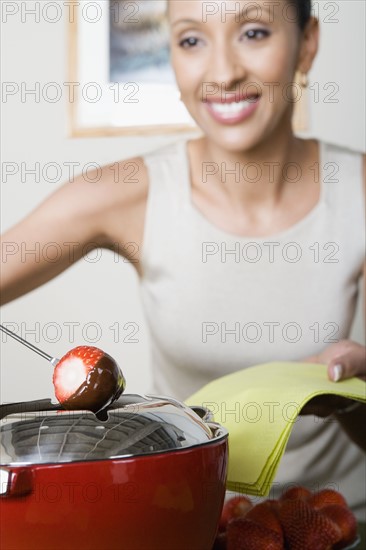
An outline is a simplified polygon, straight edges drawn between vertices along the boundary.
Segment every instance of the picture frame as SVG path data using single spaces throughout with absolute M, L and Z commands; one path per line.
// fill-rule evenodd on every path
M 161 44 L 151 45 L 152 38 L 157 36 L 156 26 L 164 21 L 163 9 L 166 0 L 72 0 L 72 4 L 68 11 L 68 42 L 69 136 L 74 137 L 91 137 L 163 134 L 195 131 L 197 127 L 180 99 L 179 93 L 171 67 L 163 60 Z M 130 36 L 125 42 L 134 44 L 135 50 L 123 53 L 123 33 L 134 33 L 132 41 Z M 132 67 L 138 61 L 140 65 L 137 70 L 122 71 L 118 65 L 122 59 Z M 117 38 L 117 46 L 114 59 L 113 53 L 112 32 Z M 138 31 L 140 21 L 143 32 L 141 40 Z M 111 79 L 111 75 L 117 75 L 118 79 Z M 152 31 L 146 33 L 146 27 Z

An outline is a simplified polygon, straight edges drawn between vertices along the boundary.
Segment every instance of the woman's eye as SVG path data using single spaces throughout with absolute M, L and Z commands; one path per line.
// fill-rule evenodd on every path
M 194 47 L 197 46 L 198 40 L 198 38 L 192 37 L 188 37 L 179 42 L 179 46 L 185 49 L 189 49 Z
M 245 37 L 249 39 L 250 40 L 260 40 L 269 36 L 270 32 L 264 29 L 251 29 L 245 32 Z

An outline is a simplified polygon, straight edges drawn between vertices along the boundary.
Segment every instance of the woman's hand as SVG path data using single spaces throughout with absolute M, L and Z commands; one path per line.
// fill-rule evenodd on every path
M 301 411 L 301 414 L 307 415 L 310 414 L 323 417 L 334 415 L 339 424 L 353 442 L 366 452 L 366 433 L 364 429 L 366 413 L 366 404 L 353 401 L 337 395 L 321 395 L 311 399 Z M 308 362 L 326 364 L 328 369 L 328 376 L 330 380 L 336 382 L 356 376 L 364 380 L 366 379 L 366 348 L 360 344 L 347 340 L 343 340 L 328 347 L 318 355 L 310 357 L 304 361 Z
M 350 340 L 342 340 L 329 346 L 319 354 L 305 359 L 306 362 L 326 364 L 328 368 L 328 375 L 329 379 L 335 382 L 353 377 L 358 377 L 366 381 L 366 347 Z
M 329 379 L 335 382 L 353 377 L 358 377 L 366 381 L 366 348 L 359 344 L 350 340 L 342 340 L 329 346 L 319 354 L 306 358 L 304 362 L 326 364 Z M 322 395 L 314 398 L 302 409 L 301 414 L 306 415 L 312 414 L 317 416 L 324 417 L 331 415 L 348 408 L 354 401 L 335 395 Z

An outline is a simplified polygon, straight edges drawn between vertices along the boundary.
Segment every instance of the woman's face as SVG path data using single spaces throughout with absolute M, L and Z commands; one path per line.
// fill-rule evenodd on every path
M 250 149 L 268 137 L 280 124 L 289 129 L 293 104 L 291 100 L 293 94 L 299 93 L 301 89 L 292 87 L 295 72 L 304 56 L 304 43 L 296 19 L 296 10 L 284 0 L 274 2 L 263 0 L 250 1 L 214 0 L 169 0 L 169 17 L 171 29 L 171 43 L 172 61 L 182 99 L 190 113 L 209 139 L 232 151 Z

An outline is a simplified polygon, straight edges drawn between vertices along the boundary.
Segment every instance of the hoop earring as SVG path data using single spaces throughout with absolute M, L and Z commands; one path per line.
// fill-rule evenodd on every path
M 307 89 L 309 85 L 309 81 L 307 73 L 297 72 L 295 78 L 295 82 L 296 86 L 297 97 L 295 100 L 292 122 L 294 132 L 306 132 L 309 128 L 309 124 L 308 93 Z

